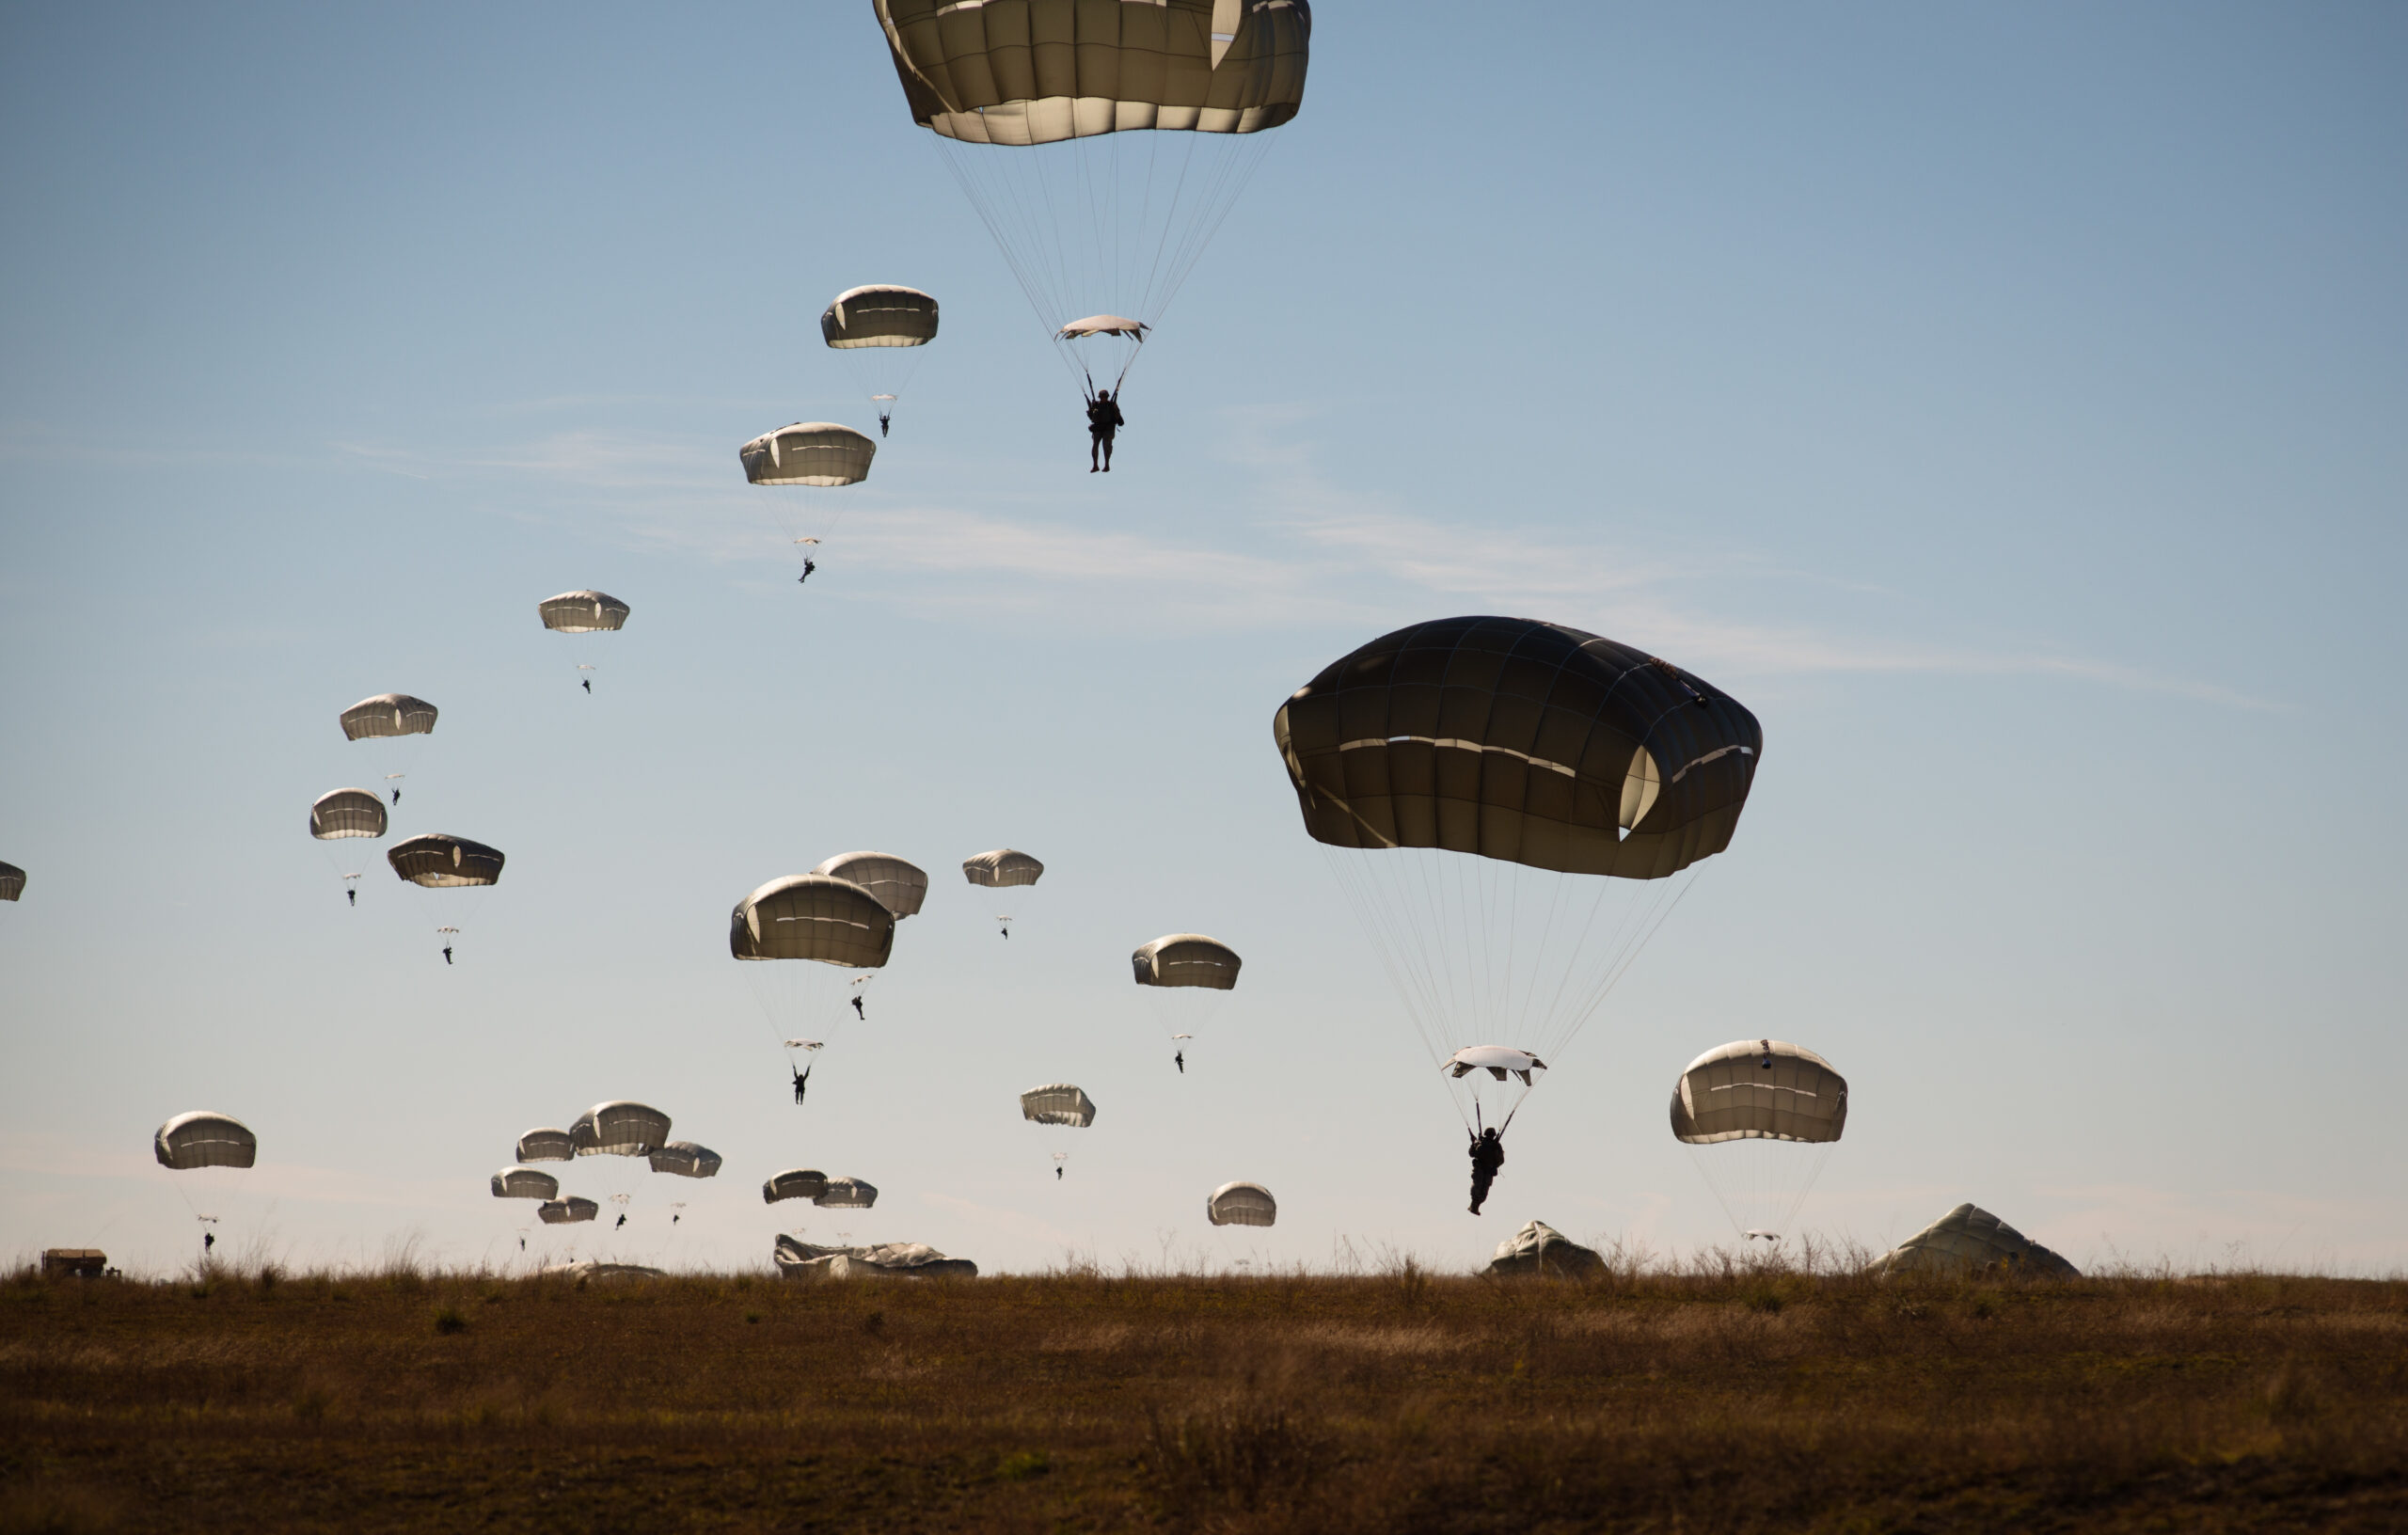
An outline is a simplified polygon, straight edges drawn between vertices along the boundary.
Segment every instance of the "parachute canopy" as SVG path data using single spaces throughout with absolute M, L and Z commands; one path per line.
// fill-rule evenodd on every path
M 859 969 L 882 968 L 891 955 L 895 917 L 868 889 L 848 880 L 819 874 L 777 878 L 756 889 L 735 907 L 731 917 L 730 950 L 735 958 L 750 960 L 803 959 Z
M 551 1128 L 538 1128 L 528 1131 L 519 1138 L 515 1147 L 515 1160 L 521 1163 L 571 1160 L 575 1153 L 575 1142 L 567 1131 Z
M 569 1132 L 577 1156 L 601 1155 L 641 1156 L 669 1144 L 670 1116 L 658 1110 L 632 1100 L 610 1100 L 593 1106 L 573 1124 Z
M 930 881 L 927 872 L 900 858 L 879 852 L 863 851 L 832 856 L 813 868 L 809 874 L 848 881 L 865 889 L 898 920 L 920 911 Z
M 1226 991 L 1234 988 L 1242 961 L 1233 949 L 1205 935 L 1180 932 L 1159 938 L 1138 948 L 1132 956 L 1136 984 L 1149 987 L 1174 988 L 1202 988 Z
M 1215 1189 L 1208 1198 L 1208 1218 L 1213 1226 L 1236 1225 L 1267 1227 L 1275 1225 L 1276 1204 L 1271 1193 L 1260 1184 L 1248 1181 L 1230 1181 Z
M 1042 873 L 1045 865 L 1032 856 L 1008 848 L 1000 848 L 967 859 L 961 866 L 970 884 L 987 888 L 998 888 L 1035 885 Z
M 939 303 L 931 295 L 912 288 L 890 285 L 866 285 L 850 289 L 836 296 L 820 317 L 825 344 L 833 349 L 899 348 L 922 346 L 936 337 L 939 322 Z
M 310 834 L 321 841 L 349 838 L 381 838 L 387 831 L 388 823 L 385 800 L 377 792 L 359 788 L 344 788 L 329 792 L 313 802 L 309 816 Z
M 1465 617 L 1418 624 L 1380 638 L 1332 663 L 1277 709 L 1273 727 L 1310 836 L 1347 848 L 1437 847 L 1553 871 L 1655 880 L 1727 847 L 1750 788 L 1763 740 L 1757 720 L 1735 700 L 1668 662 L 1580 630 L 1525 619 Z
M 561 593 L 539 603 L 539 616 L 546 630 L 578 634 L 621 629 L 632 611 L 627 604 L 607 594 L 587 589 Z
M 404 693 L 388 693 L 365 699 L 341 712 L 341 724 L 348 740 L 433 733 L 436 720 L 437 708 L 428 702 Z
M 816 1207 L 842 1209 L 865 1209 L 874 1207 L 879 1190 L 863 1180 L 848 1177 L 828 1179 L 825 1188 L 812 1200 Z
M 2046 1278 L 2079 1278 L 2079 1271 L 2061 1255 L 2029 1239 L 1996 1216 L 1970 1203 L 1961 1203 L 1930 1226 L 1873 1262 L 1866 1272 L 1881 1276 L 1909 1273 L 1956 1274 L 1997 1271 L 2020 1272 Z
M 1020 1100 L 1024 1119 L 1042 1124 L 1080 1128 L 1091 1127 L 1097 1107 L 1081 1087 L 1067 1084 L 1049 1084 L 1033 1088 L 1021 1095 Z
M 1106 314 L 1099 314 L 1069 322 L 1062 326 L 1056 334 L 1064 338 L 1111 336 L 1141 340 L 1151 327 L 1135 320 Z
M 388 862 L 402 879 L 428 888 L 487 886 L 498 884 L 506 856 L 497 848 L 465 838 L 440 833 L 424 833 L 404 840 L 388 850 Z
M 827 1191 L 829 1181 L 827 1175 L 815 1169 L 791 1169 L 778 1173 L 765 1182 L 761 1190 L 765 1203 L 774 1203 L 796 1198 L 816 1199 Z
M 1510 1047 L 1486 1045 L 1468 1047 L 1456 1051 L 1442 1065 L 1451 1077 L 1459 1079 L 1476 1070 L 1485 1069 L 1494 1080 L 1502 1082 L 1511 1074 L 1528 1086 L 1532 1084 L 1534 1073 L 1548 1069 L 1546 1063 L 1530 1052 Z
M 698 1143 L 681 1141 L 669 1143 L 648 1152 L 650 1171 L 694 1179 L 715 1178 L 723 1163 L 721 1155 Z
M 244 1124 L 227 1116 L 205 1111 L 190 1111 L 165 1122 L 154 1133 L 154 1155 L 159 1164 L 180 1172 L 213 1167 L 248 1168 L 255 1164 L 258 1146 L 256 1135 Z
M 18 901 L 21 897 L 25 884 L 26 877 L 24 870 L 11 863 L 0 861 L 0 900 Z
M 554 1175 L 531 1167 L 515 1166 L 499 1170 L 491 1178 L 491 1191 L 494 1197 L 550 1200 L 559 1196 L 559 1180 Z
M 1016 0 L 1012 3 L 967 5 L 949 0 L 875 0 L 913 120 L 944 138 L 981 144 L 1029 146 L 1134 129 L 1247 135 L 1290 121 L 1300 106 L 1307 68 L 1311 12 L 1304 0 Z
M 1840 1140 L 1846 1116 L 1846 1081 L 1814 1052 L 1780 1040 L 1740 1040 L 1703 1052 L 1686 1068 L 1675 1086 L 1671 1104 L 1671 1125 L 1677 1139 L 1694 1146 L 1756 1138 L 1817 1144 Z
M 863 434 L 832 422 L 806 422 L 794 424 L 752 439 L 739 451 L 750 483 L 766 485 L 842 486 L 864 480 L 878 445 Z
M 565 1224 L 594 1221 L 598 1214 L 598 1203 L 578 1195 L 548 1200 L 540 1206 L 537 1212 L 544 1224 Z

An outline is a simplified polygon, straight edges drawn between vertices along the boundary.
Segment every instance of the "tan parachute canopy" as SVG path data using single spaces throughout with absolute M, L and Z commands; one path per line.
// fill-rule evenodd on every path
M 973 885 L 989 888 L 998 888 L 1035 885 L 1043 872 L 1045 866 L 1032 856 L 1008 848 L 1000 848 L 967 859 L 962 865 L 966 878 Z
M 245 1125 L 230 1116 L 206 1111 L 191 1111 L 171 1118 L 154 1132 L 154 1156 L 160 1164 L 179 1172 L 212 1167 L 249 1168 L 256 1163 L 258 1145 L 256 1135 Z
M 1088 1128 L 1096 1116 L 1096 1105 L 1079 1086 L 1067 1084 L 1049 1084 L 1033 1088 L 1021 1095 L 1020 1100 L 1024 1119 L 1032 1122 L 1073 1128 Z
M 1233 989 L 1243 961 L 1234 950 L 1213 939 L 1196 933 L 1178 933 L 1159 938 L 1138 948 L 1132 956 L 1135 981 L 1140 986 L 1169 988 L 1202 988 L 1220 990 Z
M 1236 1225 L 1267 1227 L 1275 1225 L 1276 1204 L 1271 1193 L 1260 1184 L 1248 1181 L 1230 1181 L 1214 1190 L 1208 1199 L 1208 1218 L 1213 1226 Z
M 1820 1144 L 1840 1140 L 1846 1124 L 1847 1096 L 1846 1081 L 1817 1053 L 1782 1040 L 1738 1040 L 1703 1053 L 1687 1066 L 1676 1084 L 1670 1106 L 1672 1133 L 1683 1142 L 1700 1146 L 1751 1138 Z
M 346 737 L 351 740 L 433 733 L 438 713 L 435 704 L 404 693 L 388 693 L 365 699 L 341 712 L 340 719 Z
M 694 1179 L 705 1179 L 716 1176 L 723 1163 L 721 1155 L 698 1143 L 681 1141 L 669 1143 L 648 1152 L 650 1171 Z
M 731 917 L 730 950 L 735 958 L 750 960 L 800 959 L 861 969 L 881 968 L 891 956 L 895 918 L 869 889 L 844 879 L 816 874 L 772 879 L 737 904 Z
M 812 1199 L 816 1207 L 848 1209 L 866 1209 L 874 1206 L 879 1192 L 875 1186 L 862 1179 L 847 1177 L 828 1179 L 825 1188 Z
M 547 1200 L 538 1208 L 538 1216 L 546 1224 L 565 1224 L 594 1221 L 600 1209 L 596 1201 L 579 1196 L 570 1196 L 563 1199 Z
M 1189 130 L 1212 134 L 1250 134 L 1289 121 L 1302 102 L 1311 15 L 1303 0 L 1018 0 L 968 6 L 954 0 L 875 0 L 913 119 L 942 136 L 965 142 L 1026 146 L 1128 130 Z
M 1138 321 L 1109 314 L 1098 314 L 1070 322 L 1061 326 L 1057 334 L 1064 338 L 1111 336 L 1142 340 L 1151 326 Z
M 567 1131 L 552 1128 L 539 1128 L 529 1131 L 518 1139 L 515 1147 L 515 1160 L 521 1163 L 571 1160 L 575 1153 L 575 1142 Z
M 632 611 L 627 604 L 598 591 L 579 590 L 562 593 L 539 602 L 539 616 L 546 630 L 568 633 L 583 633 L 620 630 Z
M 1553 871 L 1660 879 L 1728 847 L 1761 754 L 1762 730 L 1746 707 L 1679 668 L 1588 632 L 1529 620 L 1472 616 L 1418 624 L 1380 638 L 1334 662 L 1277 709 L 1273 728 L 1310 836 L 1347 848 L 1437 847 Z
M 898 920 L 920 911 L 930 881 L 927 872 L 902 859 L 881 852 L 861 851 L 831 857 L 813 868 L 809 874 L 848 881 L 864 888 Z
M 500 878 L 506 855 L 494 847 L 464 838 L 441 833 L 425 833 L 404 840 L 388 850 L 388 862 L 402 879 L 428 888 L 445 888 L 495 885 Z
M 2059 1254 L 2032 1241 L 1996 1216 L 1970 1203 L 1961 1203 L 1936 1222 L 1873 1262 L 1866 1272 L 1880 1276 L 1911 1273 L 1959 1274 L 1970 1272 L 2020 1272 L 2039 1277 L 2080 1278 L 2079 1271 Z
M 838 349 L 898 348 L 921 346 L 936 338 L 939 322 L 939 302 L 927 293 L 912 288 L 890 285 L 866 285 L 848 289 L 831 303 L 821 317 L 822 337 L 829 347 Z
M 310 813 L 310 834 L 321 841 L 349 838 L 381 838 L 387 831 L 388 823 L 384 798 L 373 791 L 358 788 L 344 788 L 329 792 L 313 802 Z
M 531 1167 L 515 1166 L 497 1171 L 490 1179 L 493 1197 L 552 1200 L 559 1195 L 559 1179 L 551 1174 Z
M 878 445 L 863 434 L 835 423 L 809 422 L 794 424 L 752 439 L 739 451 L 749 481 L 763 485 L 842 486 L 865 480 Z
M 0 898 L 12 902 L 20 899 L 25 885 L 26 876 L 24 870 L 11 863 L 0 862 Z
M 830 1182 L 826 1174 L 814 1169 L 790 1169 L 777 1174 L 763 1183 L 762 1194 L 766 1204 L 799 1198 L 816 1200 L 826 1192 Z
M 570 1134 L 577 1156 L 600 1155 L 642 1156 L 669 1144 L 670 1116 L 654 1107 L 630 1100 L 610 1100 L 593 1106 L 571 1126 Z

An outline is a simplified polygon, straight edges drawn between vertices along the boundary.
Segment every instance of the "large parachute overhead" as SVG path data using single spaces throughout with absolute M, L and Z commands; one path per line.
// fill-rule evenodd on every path
M 539 602 L 539 617 L 546 630 L 577 634 L 621 630 L 632 611 L 624 601 L 595 591 L 580 590 L 562 593 Z
M 815 1169 L 790 1169 L 778 1173 L 765 1182 L 762 1189 L 763 1202 L 771 1204 L 796 1198 L 816 1200 L 829 1187 L 829 1179 L 824 1173 Z
M 1044 865 L 1032 856 L 1008 848 L 999 848 L 966 859 L 962 866 L 969 884 L 987 888 L 1003 888 L 1036 885 L 1044 871 Z
M 388 862 L 401 879 L 428 888 L 481 887 L 498 884 L 506 857 L 500 850 L 471 840 L 443 833 L 426 833 L 403 840 L 388 850 Z
M 571 1126 L 570 1134 L 577 1157 L 595 1155 L 644 1156 L 656 1148 L 669 1145 L 670 1116 L 653 1107 L 630 1100 L 609 1100 L 593 1106 Z
M 206 1111 L 190 1111 L 169 1119 L 154 1132 L 154 1157 L 160 1164 L 177 1172 L 214 1167 L 247 1168 L 256 1164 L 258 1139 L 249 1128 L 230 1116 Z
M 825 1188 L 812 1198 L 814 1205 L 822 1208 L 848 1209 L 868 1209 L 875 1205 L 879 1191 L 873 1185 L 858 1178 L 839 1177 L 827 1179 Z
M 1969 1273 L 2020 1273 L 2046 1278 L 2079 1278 L 2079 1270 L 2061 1255 L 2033 1241 L 1991 1213 L 1969 1202 L 1961 1204 L 1872 1263 L 1865 1272 L 1879 1276 L 1917 1273 L 1958 1274 Z
M 524 1163 L 572 1160 L 575 1154 L 575 1142 L 568 1131 L 553 1128 L 537 1128 L 525 1132 L 515 1144 L 515 1161 Z
M 929 884 L 928 873 L 907 861 L 886 853 L 861 851 L 833 856 L 811 869 L 809 874 L 848 881 L 866 890 L 899 921 L 921 910 Z
M 26 872 L 20 867 L 5 862 L 0 862 L 0 899 L 13 902 L 20 900 L 26 882 Z
M 731 916 L 730 951 L 734 957 L 746 960 L 801 959 L 857 969 L 882 968 L 892 953 L 895 917 L 870 891 L 848 880 L 819 875 L 791 876 L 764 884 L 736 905 Z
M 373 791 L 356 787 L 334 790 L 321 797 L 312 804 L 309 820 L 311 837 L 321 840 L 335 840 L 348 838 L 381 838 L 388 831 L 388 821 L 384 797 Z
M 650 1171 L 692 1179 L 715 1178 L 723 1163 L 720 1154 L 697 1143 L 681 1141 L 669 1143 L 648 1152 Z
M 515 1166 L 497 1171 L 491 1178 L 491 1193 L 495 1198 L 557 1199 L 559 1193 L 559 1179 L 552 1174 L 526 1166 Z
M 937 337 L 940 309 L 936 298 L 919 290 L 897 285 L 864 285 L 841 293 L 820 316 L 823 340 L 831 349 L 879 349 L 921 347 Z
M 1251 134 L 1288 122 L 1301 106 L 1312 19 L 1306 0 L 1014 0 L 1000 4 L 964 5 L 952 0 L 873 0 L 913 119 L 943 138 L 979 144 L 1032 146 L 1132 130 L 1188 131 L 1225 135 Z
M 537 1212 L 542 1222 L 548 1225 L 566 1224 L 594 1221 L 598 1216 L 599 1207 L 595 1201 L 579 1196 L 571 1196 L 564 1198 L 548 1200 L 540 1206 Z
M 860 432 L 831 422 L 795 423 L 757 437 L 745 444 L 739 452 L 749 482 L 763 485 L 843 486 L 864 481 L 877 451 L 877 443 Z
M 1139 947 L 1132 956 L 1135 982 L 1140 986 L 1164 988 L 1201 988 L 1226 991 L 1234 989 L 1243 961 L 1234 950 L 1212 938 L 1196 933 L 1177 933 L 1159 938 Z
M 1020 1101 L 1024 1120 L 1042 1124 L 1084 1129 L 1091 1126 L 1097 1112 L 1095 1104 L 1080 1087 L 1067 1084 L 1048 1084 L 1031 1089 L 1021 1095 Z
M 1735 1041 L 1703 1053 L 1687 1068 L 1676 1084 L 1671 1105 L 1671 1124 L 1675 1138 L 1694 1146 L 1747 1139 L 1762 1139 L 1808 1143 L 1837 1142 L 1843 1134 L 1847 1110 L 1847 1086 L 1844 1078 L 1814 1052 L 1782 1041 L 1761 1039 Z
M 436 724 L 438 711 L 433 704 L 407 694 L 388 693 L 367 698 L 342 711 L 339 720 L 348 740 L 357 739 L 431 734 Z
M 1208 1219 L 1213 1226 L 1234 1225 L 1265 1227 L 1275 1226 L 1276 1205 L 1272 1194 L 1262 1184 L 1247 1181 L 1230 1181 L 1215 1189 L 1208 1198 Z
M 1757 720 L 1734 699 L 1664 660 L 1580 630 L 1522 618 L 1465 617 L 1418 624 L 1380 638 L 1332 663 L 1276 710 L 1273 728 L 1309 835 L 1342 848 L 1441 848 L 1557 872 L 1660 879 L 1727 847 L 1751 783 L 1763 743 Z

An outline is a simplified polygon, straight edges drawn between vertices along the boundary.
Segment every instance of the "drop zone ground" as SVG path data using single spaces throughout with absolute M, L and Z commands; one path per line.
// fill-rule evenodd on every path
M 0 1294 L 0 1530 L 244 1529 L 1536 1531 L 1569 1530 L 2402 1530 L 2408 1516 L 2408 1282 L 2251 1275 L 1910 1284 L 1770 1273 L 1613 1274 L 1590 1282 L 1444 1279 L 1409 1269 L 1373 1277 L 1058 1276 L 800 1286 L 742 1276 L 598 1284 L 465 1275 L 216 1276 L 162 1284 L 14 1278 Z

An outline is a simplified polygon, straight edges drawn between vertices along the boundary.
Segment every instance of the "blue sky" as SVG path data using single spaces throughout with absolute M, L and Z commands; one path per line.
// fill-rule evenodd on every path
M 804 1163 L 878 1182 L 874 1212 L 807 1212 L 811 1235 L 923 1240 L 1000 1268 L 1177 1254 L 1328 1263 L 1345 1245 L 1469 1266 L 1521 1220 L 1686 1250 L 1730 1231 L 1662 1117 L 1679 1067 L 1724 1039 L 1770 1034 L 1816 1048 L 1851 1078 L 1852 1117 L 1808 1211 L 1821 1231 L 1879 1245 L 1970 1197 L 2076 1258 L 2398 1269 L 2408 1257 L 2390 1081 L 2401 1072 L 2401 696 L 2408 20 L 2387 6 L 1609 8 L 1508 28 L 1484 7 L 1322 6 L 1306 103 L 1146 352 L 1115 477 L 1086 475 L 1078 403 L 985 232 L 906 111 L 867 7 L 8 8 L 0 34 L 0 855 L 32 874 L 0 926 L 0 1252 L 91 1242 L 155 1269 L 188 1257 L 193 1224 L 146 1139 L 173 1112 L 210 1106 L 251 1122 L 264 1154 L 243 1192 L 257 1243 L 299 1261 L 500 1258 L 515 1226 L 483 1189 L 517 1132 L 613 1096 L 650 1100 L 728 1159 L 666 1242 L 653 1211 L 615 1251 L 677 1262 L 758 1263 L 795 1207 L 760 1207 L 759 1179 Z M 1332 657 L 1408 621 L 1485 610 L 1562 621 L 1668 655 L 1751 704 L 1767 750 L 1740 833 L 1535 1097 L 1485 1218 L 1463 1214 L 1460 1133 L 1352 915 L 1301 830 L 1268 731 L 1276 704 Z M 723 937 L 727 908 L 758 883 L 856 847 L 896 851 L 939 877 L 803 1115 Z M 837 290 L 879 280 L 937 293 L 944 327 L 807 591 L 735 449 L 787 420 L 868 417 L 811 323 Z M 448 972 L 429 944 L 433 897 L 377 875 L 352 912 L 302 823 L 312 797 L 373 775 L 334 717 L 387 688 L 440 705 L 399 822 L 496 843 L 512 860 Z M 1244 981 L 1181 1079 L 1128 991 L 1128 950 L 1178 928 L 1219 935 L 1247 957 Z M 1012 1100 L 1049 1079 L 1085 1084 L 1102 1114 L 1058 1185 Z M 1008 949 L 953 868 L 1006 843 L 1050 869 Z M 590 585 L 633 604 L 626 631 L 590 642 L 541 632 L 536 600 Z M 1233 1247 L 1200 1221 L 1204 1193 L 1239 1177 L 1279 1194 L 1279 1227 Z

